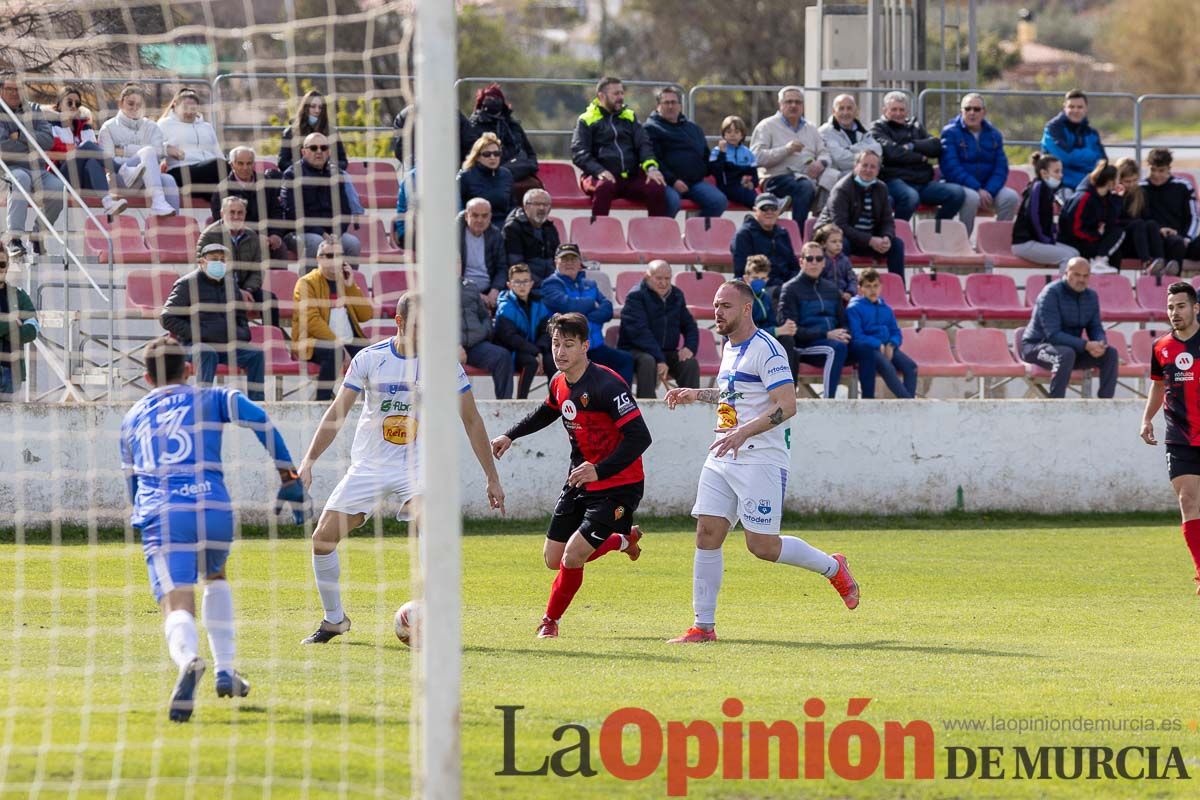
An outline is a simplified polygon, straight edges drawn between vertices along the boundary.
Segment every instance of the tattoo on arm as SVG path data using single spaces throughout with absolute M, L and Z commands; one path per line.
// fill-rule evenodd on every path
M 717 404 L 719 401 L 719 390 L 712 388 L 700 389 L 697 393 L 697 401 L 709 404 Z
M 782 408 L 777 408 L 768 416 L 768 422 L 773 426 L 781 424 L 784 420 L 784 413 Z

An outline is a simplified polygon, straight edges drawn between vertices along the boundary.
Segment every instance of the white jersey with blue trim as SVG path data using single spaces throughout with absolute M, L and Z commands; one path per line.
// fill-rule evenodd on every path
M 351 453 L 352 465 L 359 469 L 386 471 L 411 470 L 415 475 L 419 453 L 417 449 L 421 437 L 418 417 L 419 383 L 419 359 L 416 355 L 404 356 L 395 351 L 393 338 L 361 350 L 353 359 L 343 385 L 362 394 L 363 406 L 358 421 Z M 460 365 L 458 365 L 459 394 L 470 391 L 470 381 Z
M 769 411 L 772 405 L 768 392 L 775 387 L 794 383 L 785 350 L 776 339 L 757 328 L 754 334 L 739 344 L 727 342 L 716 383 L 719 393 L 717 413 L 717 427 L 722 430 L 745 424 Z M 710 453 L 708 458 L 715 461 L 743 464 L 768 464 L 788 469 L 790 465 L 790 421 L 747 439 L 735 459 L 731 453 L 718 457 Z

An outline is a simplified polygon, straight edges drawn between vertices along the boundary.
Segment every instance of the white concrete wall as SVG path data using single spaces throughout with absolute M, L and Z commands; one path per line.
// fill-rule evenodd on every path
M 1142 404 L 1138 401 L 802 401 L 792 425 L 793 463 L 788 489 L 788 509 L 798 511 L 862 512 L 884 514 L 952 509 L 961 485 L 967 510 L 1019 510 L 1036 512 L 1170 510 L 1174 503 L 1161 448 L 1146 447 L 1137 436 Z M 43 405 L 0 405 L 0 527 L 41 524 L 55 518 L 73 522 L 120 520 L 126 513 L 124 485 L 118 467 L 117 437 L 126 405 Z M 712 438 L 713 408 L 701 405 L 672 411 L 658 402 L 644 404 L 644 412 L 655 441 L 646 458 L 647 483 L 641 511 L 651 514 L 684 514 L 690 511 L 698 475 Z M 500 464 L 511 517 L 533 517 L 549 513 L 565 476 L 568 450 L 563 430 L 557 425 L 518 442 Z M 277 481 L 258 443 L 249 431 L 229 429 L 225 442 L 227 485 L 244 514 L 261 516 L 273 499 Z M 282 403 L 267 406 L 298 460 L 324 408 L 318 404 Z M 354 426 L 350 423 L 317 467 L 313 493 L 319 508 L 346 467 Z M 488 517 L 482 478 L 463 434 L 460 439 L 464 512 L 468 517 Z M 480 402 L 489 431 L 498 434 L 535 406 L 534 402 Z

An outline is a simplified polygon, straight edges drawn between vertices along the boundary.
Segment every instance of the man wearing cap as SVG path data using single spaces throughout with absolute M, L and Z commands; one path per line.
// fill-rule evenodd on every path
M 553 314 L 575 312 L 583 314 L 588 320 L 590 329 L 588 359 L 616 371 L 630 385 L 633 377 L 633 359 L 630 354 L 604 345 L 603 325 L 613 318 L 612 302 L 601 293 L 595 281 L 588 278 L 583 268 L 581 253 L 577 243 L 564 243 L 557 248 L 555 262 L 556 271 L 544 280 L 541 286 L 542 300 L 547 309 Z
M 780 198 L 765 192 L 756 198 L 752 214 L 747 215 L 731 244 L 733 259 L 733 270 L 735 279 L 743 279 L 747 257 L 754 255 L 763 255 L 770 261 L 771 267 L 767 287 L 778 287 L 799 273 L 799 263 L 793 248 L 789 234 L 778 223 L 782 205 Z
M 198 241 L 198 251 L 213 242 L 224 244 L 229 251 L 229 268 L 233 273 L 235 283 L 244 301 L 257 304 L 271 325 L 281 329 L 279 310 L 274 293 L 263 289 L 264 274 L 268 266 L 264 258 L 263 247 L 264 236 L 247 226 L 248 204 L 244 197 L 232 194 L 225 197 L 220 203 L 220 218 L 204 229 Z
M 904 242 L 896 235 L 894 218 L 887 186 L 878 179 L 881 157 L 873 151 L 865 150 L 856 154 L 853 172 L 841 178 L 835 186 L 828 203 L 818 219 L 818 226 L 830 223 L 835 224 L 842 230 L 847 252 L 853 256 L 864 256 L 876 259 L 886 259 L 888 271 L 898 274 L 904 280 Z
M 238 302 L 239 294 L 233 279 L 227 268 L 230 250 L 221 242 L 210 242 L 200 249 L 197 269 L 182 276 L 174 284 L 160 316 L 160 325 L 191 350 L 188 360 L 199 360 L 197 383 L 204 386 L 212 383 L 219 363 L 228 364 L 232 352 L 239 370 L 246 374 L 248 386 L 247 395 L 253 401 L 263 401 L 265 364 L 262 351 L 250 344 L 250 332 L 246 314 Z

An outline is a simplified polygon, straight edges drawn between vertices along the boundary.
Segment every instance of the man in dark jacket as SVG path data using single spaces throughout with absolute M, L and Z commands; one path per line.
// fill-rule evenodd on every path
M 842 230 L 849 255 L 886 259 L 889 272 L 897 273 L 904 280 L 904 242 L 895 234 L 895 225 L 888 190 L 877 177 L 880 167 L 880 157 L 872 151 L 864 150 L 857 154 L 852 174 L 843 176 L 834 187 L 829 200 L 818 220 L 818 227 L 831 222 Z
M 743 279 L 746 260 L 750 255 L 763 255 L 772 263 L 767 287 L 778 287 L 799 273 L 799 267 L 789 234 L 778 223 L 782 202 L 772 194 L 763 193 L 757 196 L 752 215 L 747 215 L 730 245 L 733 258 L 733 274 L 736 279 Z
M 282 331 L 279 308 L 274 294 L 263 288 L 264 275 L 267 265 L 262 255 L 263 236 L 246 225 L 248 205 L 245 199 L 238 195 L 231 194 L 223 200 L 220 217 L 202 232 L 197 244 L 198 251 L 202 252 L 205 246 L 214 242 L 223 244 L 229 251 L 228 270 L 232 270 L 236 286 L 242 294 L 242 300 L 255 303 L 264 309 L 271 325 Z
M 650 216 L 667 216 L 665 180 L 653 155 L 653 148 L 645 131 L 632 110 L 624 105 L 624 88 L 619 78 L 609 76 L 599 79 L 595 98 L 578 120 L 571 142 L 572 160 L 582 172 L 581 188 L 592 197 L 592 216 L 608 216 L 613 200 L 620 197 L 644 204 Z
M 843 368 L 848 363 L 859 363 L 860 381 L 873 386 L 875 379 L 875 364 L 872 348 L 867 344 L 854 341 L 849 332 L 847 319 L 840 292 L 833 282 L 820 278 L 825 266 L 824 248 L 816 242 L 807 242 L 802 249 L 801 273 L 788 281 L 781 289 L 778 319 L 794 321 L 796 326 L 794 337 L 800 361 L 823 368 L 824 397 L 828 399 L 835 399 Z
M 35 340 L 41 330 L 35 307 L 29 295 L 21 288 L 7 281 L 9 262 L 7 253 L 0 248 L 0 402 L 13 399 L 20 384 L 25 380 L 26 374 L 23 346 Z
M 582 314 L 589 320 L 589 340 L 588 359 L 616 371 L 627 384 L 632 385 L 633 371 L 633 359 L 629 354 L 605 344 L 604 327 L 614 316 L 612 301 L 601 292 L 596 282 L 588 277 L 583 267 L 580 249 L 574 242 L 561 244 L 556 253 L 556 272 L 543 281 L 541 288 L 543 303 L 551 314 L 576 312 Z
M 502 234 L 491 223 L 491 210 L 489 202 L 482 198 L 474 198 L 467 203 L 465 210 L 458 215 L 459 249 L 462 267 L 462 277 L 475 285 L 490 310 L 495 308 L 500 291 L 505 288 L 507 264 Z
M 934 170 L 931 161 L 941 155 L 942 145 L 938 138 L 930 135 L 917 120 L 908 120 L 908 96 L 901 92 L 889 92 L 884 99 L 883 116 L 873 123 L 871 133 L 883 150 L 882 180 L 886 183 L 896 218 L 909 220 L 920 202 L 938 206 L 937 219 L 949 219 L 955 216 L 964 203 L 965 194 L 961 186 L 934 180 Z
M 222 203 L 225 197 L 241 197 L 246 203 L 246 225 L 259 234 L 266 236 L 271 260 L 287 261 L 288 252 L 283 240 L 287 231 L 284 224 L 285 218 L 279 203 L 282 173 L 273 169 L 266 170 L 260 177 L 255 171 L 256 152 L 248 146 L 239 146 L 230 151 L 230 172 L 218 186 L 211 199 L 210 208 L 214 221 L 222 216 Z
M 1165 148 L 1154 148 L 1149 151 L 1146 161 L 1149 171 L 1148 177 L 1140 182 L 1140 188 L 1146 199 L 1146 207 L 1150 218 L 1159 225 L 1164 244 L 1164 255 L 1167 260 L 1181 261 L 1185 259 L 1200 260 L 1200 216 L 1197 212 L 1196 192 L 1190 181 L 1171 174 L 1173 158 L 1171 151 Z
M 294 232 L 288 234 L 289 248 L 303 256 L 308 261 L 302 275 L 313 269 L 312 259 L 325 236 L 339 236 L 344 254 L 354 259 L 361 253 L 361 244 L 358 238 L 349 232 L 351 221 L 350 203 L 344 182 L 330 167 L 330 146 L 327 137 L 319 133 L 312 133 L 303 140 L 301 161 L 290 166 L 283 174 L 283 182 L 279 199 L 284 218 L 294 222 Z
M 213 242 L 204 246 L 199 255 L 197 269 L 181 277 L 175 282 L 160 315 L 161 326 L 194 353 L 189 359 L 199 358 L 197 383 L 204 386 L 212 383 L 219 363 L 228 363 L 232 351 L 237 365 L 246 375 L 250 400 L 264 400 L 264 352 L 250 344 L 250 331 L 245 311 L 240 307 L 238 291 L 227 266 L 229 251 L 224 244 Z
M 557 229 L 549 219 L 552 203 L 550 194 L 543 189 L 532 189 L 525 193 L 522 207 L 514 209 L 505 222 L 502 231 L 508 267 L 522 262 L 530 267 L 535 288 L 539 287 L 542 281 L 554 271 L 554 255 L 561 241 Z
M 538 163 L 536 154 L 520 123 L 512 115 L 512 109 L 499 84 L 493 83 L 476 92 L 474 111 L 468 120 L 469 131 L 465 135 L 471 142 L 462 142 L 467 149 L 485 132 L 491 132 L 500 139 L 502 147 L 501 165 L 509 169 L 514 182 L 511 199 L 511 206 L 519 204 L 525 193 L 532 189 L 544 187 L 537 175 Z
M 1096 292 L 1088 288 L 1090 265 L 1086 258 L 1078 257 L 1068 262 L 1065 278 L 1048 285 L 1039 296 L 1029 324 L 1025 330 L 1021 344 L 1022 360 L 1052 371 L 1049 398 L 1064 398 L 1074 369 L 1098 368 L 1100 372 L 1099 398 L 1110 398 L 1114 396 L 1119 364 L 1117 351 L 1107 345 L 1101 318 L 1100 300 Z M 1082 338 L 1085 330 L 1088 338 Z
M 1078 89 L 1073 89 L 1064 96 L 1063 111 L 1048 121 L 1044 127 L 1040 150 L 1059 159 L 1063 165 L 1063 175 L 1060 192 L 1065 202 L 1100 160 L 1107 160 L 1107 155 L 1099 133 L 1092 128 L 1088 120 L 1088 100 L 1086 94 Z
M 472 282 L 464 279 L 461 283 L 460 326 L 460 363 L 487 371 L 493 378 L 494 395 L 496 399 L 512 399 L 513 360 L 511 351 L 492 343 L 492 316 Z
M 717 186 L 706 182 L 709 169 L 709 150 L 705 136 L 701 128 L 682 114 L 682 95 L 677 87 L 665 87 L 656 92 L 657 108 L 648 118 L 645 128 L 665 181 L 665 193 L 667 201 L 667 216 L 674 217 L 679 210 L 683 198 L 694 201 L 700 208 L 700 215 L 706 217 L 720 217 L 728 207 L 728 198 Z
M 648 265 L 645 277 L 638 288 L 629 292 L 622 310 L 618 348 L 633 355 L 635 373 L 637 377 L 636 398 L 656 398 L 658 384 L 673 376 L 679 388 L 699 388 L 700 369 L 695 355 L 698 345 L 698 330 L 696 322 L 688 310 L 682 291 L 671 284 L 672 271 L 669 263 L 663 260 L 653 260 Z

